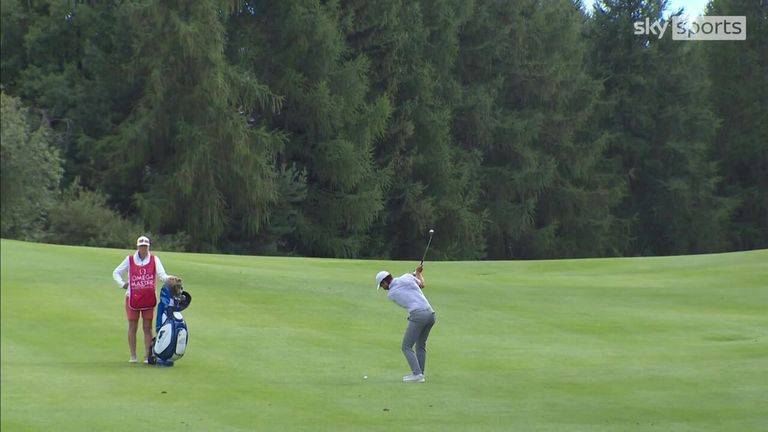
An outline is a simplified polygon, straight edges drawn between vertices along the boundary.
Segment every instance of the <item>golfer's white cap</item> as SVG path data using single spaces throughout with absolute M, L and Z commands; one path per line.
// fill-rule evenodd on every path
M 386 271 L 381 271 L 377 273 L 376 278 L 376 289 L 378 290 L 380 287 L 381 282 L 388 276 L 390 275 L 390 273 Z
M 148 237 L 144 236 L 140 236 L 137 240 L 137 246 L 140 246 L 144 245 L 148 246 L 150 245 L 150 241 Z

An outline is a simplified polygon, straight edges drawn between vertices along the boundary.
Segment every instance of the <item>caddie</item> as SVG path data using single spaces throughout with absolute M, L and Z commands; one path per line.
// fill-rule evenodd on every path
M 126 290 L 125 303 L 125 309 L 128 321 L 128 341 L 130 352 L 129 363 L 137 363 L 136 333 L 137 334 L 139 316 L 141 316 L 144 336 L 144 352 L 148 354 L 152 341 L 152 323 L 154 312 L 154 308 L 157 303 L 156 287 L 158 279 L 163 283 L 167 278 L 167 274 L 158 256 L 149 253 L 150 241 L 147 236 L 140 236 L 137 240 L 137 250 L 135 254 L 127 256 L 113 271 L 113 278 L 120 287 Z M 128 281 L 123 280 L 123 275 L 128 273 Z M 146 357 L 143 362 L 148 362 Z

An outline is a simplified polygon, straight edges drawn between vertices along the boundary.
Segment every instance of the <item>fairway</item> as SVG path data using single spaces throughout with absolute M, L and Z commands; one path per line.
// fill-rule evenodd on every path
M 403 262 L 210 255 L 158 252 L 168 273 L 181 276 L 194 299 L 185 316 L 191 333 L 186 354 L 172 369 L 128 363 L 123 293 L 111 279 L 111 271 L 131 250 L 68 247 L 2 240 L 2 395 L 2 431 L 491 431 L 768 431 L 768 251 L 680 257 L 508 262 L 426 262 L 426 293 L 438 316 L 430 339 L 426 384 L 404 384 L 400 378 L 409 371 L 399 348 L 407 314 L 374 288 L 376 271 L 386 269 L 397 275 L 413 269 L 418 260 Z

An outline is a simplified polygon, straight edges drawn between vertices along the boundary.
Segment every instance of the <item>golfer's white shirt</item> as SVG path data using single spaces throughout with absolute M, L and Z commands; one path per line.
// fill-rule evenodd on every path
M 125 282 L 122 275 L 129 271 L 130 264 L 127 256 L 115 269 L 113 272 L 113 278 L 121 289 Z M 156 274 L 162 283 L 167 279 L 167 275 L 159 257 L 155 256 L 155 264 Z M 136 265 L 141 266 L 147 265 L 152 255 L 148 252 L 146 257 L 142 260 L 139 256 L 138 252 L 135 252 L 132 257 Z M 127 289 L 126 291 L 126 297 L 128 294 Z
M 389 286 L 387 297 L 410 312 L 418 310 L 425 310 L 434 311 L 419 286 L 419 280 L 409 272 L 397 278 L 394 278 Z

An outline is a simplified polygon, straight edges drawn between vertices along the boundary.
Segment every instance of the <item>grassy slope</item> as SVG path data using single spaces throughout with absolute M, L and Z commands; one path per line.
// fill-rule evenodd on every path
M 159 253 L 168 272 L 182 276 L 195 301 L 185 314 L 191 332 L 187 355 L 170 370 L 129 364 L 121 290 L 112 282 L 110 272 L 129 251 L 31 244 L 2 240 L 2 350 L 2 431 L 160 430 L 165 431 L 217 430 L 387 430 L 449 430 L 612 431 L 621 430 L 706 431 L 765 430 L 768 426 L 768 251 L 688 257 L 534 262 L 429 262 L 425 271 L 428 297 L 438 312 L 438 322 L 431 338 L 427 384 L 403 384 L 398 379 L 408 371 L 398 347 L 406 314 L 373 288 L 373 274 L 384 267 L 398 274 L 410 270 L 415 263 L 248 257 Z

